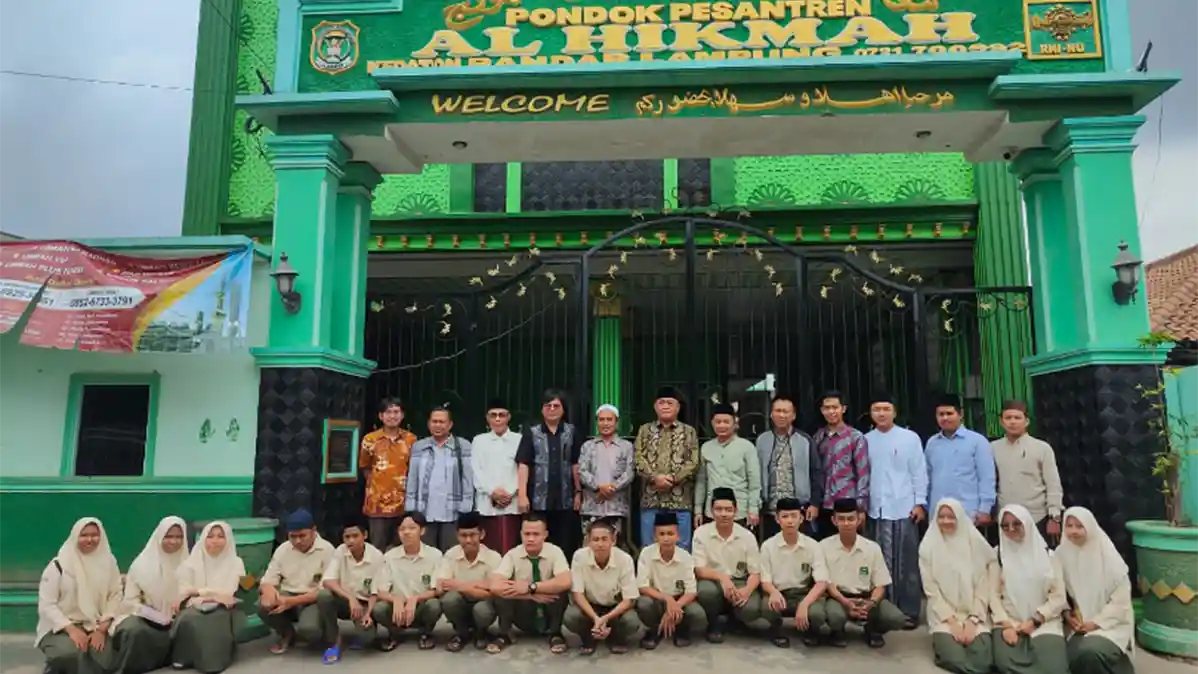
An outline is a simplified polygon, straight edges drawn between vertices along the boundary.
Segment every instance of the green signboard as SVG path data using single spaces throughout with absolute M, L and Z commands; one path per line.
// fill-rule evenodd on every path
M 557 66 L 638 61 L 682 62 L 769 59 L 816 59 L 833 56 L 937 55 L 1019 51 L 1029 57 L 1020 67 L 1025 72 L 1103 69 L 1097 0 L 766 0 L 751 2 L 671 2 L 623 4 L 618 0 L 461 0 L 456 2 L 408 1 L 401 11 L 305 17 L 301 30 L 305 51 L 299 83 L 302 91 L 360 90 L 377 88 L 369 74 L 378 69 L 468 66 L 506 68 L 530 65 Z

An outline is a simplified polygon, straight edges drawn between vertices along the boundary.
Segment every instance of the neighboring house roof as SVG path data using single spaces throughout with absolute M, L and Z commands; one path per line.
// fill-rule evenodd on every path
M 1167 331 L 1179 340 L 1198 340 L 1198 244 L 1146 264 L 1147 297 L 1151 328 L 1154 332 Z

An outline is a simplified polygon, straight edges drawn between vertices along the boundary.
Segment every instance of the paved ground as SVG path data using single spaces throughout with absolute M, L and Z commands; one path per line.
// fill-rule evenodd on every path
M 552 656 L 541 641 L 523 640 L 500 655 L 490 656 L 470 649 L 454 655 L 441 650 L 419 652 L 413 643 L 404 644 L 390 655 L 372 651 L 349 651 L 337 670 L 359 674 L 394 673 L 399 662 L 404 670 L 440 674 L 485 670 L 486 674 L 531 674 L 545 671 L 546 665 L 563 674 L 737 674 L 932 674 L 940 671 L 931 664 L 930 639 L 920 631 L 892 635 L 885 649 L 875 651 L 853 641 L 848 649 L 805 649 L 800 645 L 790 650 L 779 650 L 763 640 L 732 636 L 724 645 L 714 646 L 699 642 L 684 651 L 666 645 L 653 652 L 634 651 L 619 657 L 602 650 L 588 658 L 572 653 Z M 273 674 L 287 670 L 294 674 L 331 672 L 320 663 L 319 653 L 297 650 L 279 658 L 268 654 L 269 641 L 263 640 L 244 645 L 238 663 L 228 671 L 232 674 Z M 41 660 L 28 635 L 0 635 L 0 672 L 7 674 L 41 674 Z M 1167 661 L 1142 652 L 1135 657 L 1137 674 L 1195 674 L 1194 665 Z M 448 637 L 443 630 L 438 635 L 443 643 Z

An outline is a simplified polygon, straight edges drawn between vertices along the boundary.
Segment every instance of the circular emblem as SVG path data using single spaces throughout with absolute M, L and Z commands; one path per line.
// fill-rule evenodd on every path
M 315 70 L 330 75 L 340 74 L 351 69 L 357 64 L 359 57 L 359 28 L 349 20 L 336 22 L 322 21 L 312 28 L 312 37 L 310 49 L 310 63 Z
M 675 590 L 679 592 L 685 591 L 685 580 L 677 580 L 675 583 Z

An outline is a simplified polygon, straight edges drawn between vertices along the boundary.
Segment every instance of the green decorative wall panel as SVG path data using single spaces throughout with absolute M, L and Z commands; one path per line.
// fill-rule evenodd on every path
M 372 212 L 373 219 L 393 219 L 449 213 L 450 177 L 449 164 L 426 165 L 422 174 L 386 175 L 382 184 L 376 188 Z
M 263 138 L 270 133 L 263 128 L 253 135 L 246 133 L 247 114 L 238 110 L 231 138 L 232 144 L 228 215 L 245 218 L 259 218 L 274 215 L 275 185 L 273 172 L 265 156 Z M 273 78 L 278 9 L 276 0 L 244 0 L 238 26 L 241 46 L 238 58 L 237 94 L 262 93 L 256 70 L 270 82 Z
M 959 153 L 918 153 L 911 154 L 816 155 L 806 156 L 739 158 L 734 163 L 735 203 L 760 208 L 824 205 L 831 206 L 906 203 L 910 204 L 973 201 L 975 197 L 973 166 Z

